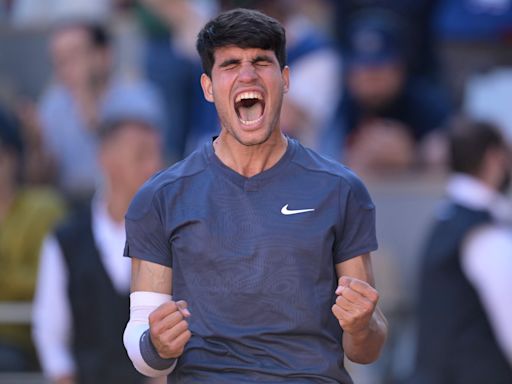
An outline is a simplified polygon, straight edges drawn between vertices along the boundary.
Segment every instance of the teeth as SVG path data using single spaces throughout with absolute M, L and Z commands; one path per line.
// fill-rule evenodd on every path
M 251 121 L 247 120 L 239 119 L 240 120 L 242 124 L 247 125 L 252 125 L 258 123 L 261 119 L 262 121 L 263 116 L 260 116 L 258 119 L 254 120 L 249 120 Z
M 262 93 L 252 91 L 250 92 L 244 92 L 238 95 L 236 98 L 235 102 L 238 102 L 245 99 L 255 99 L 262 100 L 263 98 L 261 94 Z

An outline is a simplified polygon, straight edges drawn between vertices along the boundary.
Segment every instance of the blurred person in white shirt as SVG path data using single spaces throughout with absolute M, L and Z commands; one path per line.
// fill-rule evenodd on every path
M 55 384 L 106 382 L 140 383 L 145 380 L 136 372 L 127 356 L 122 343 L 122 333 L 128 320 L 130 275 L 130 261 L 122 256 L 125 242 L 124 214 L 133 196 L 142 183 L 162 166 L 161 135 L 158 117 L 151 105 L 141 94 L 126 89 L 107 102 L 102 113 L 99 141 L 98 159 L 103 177 L 102 187 L 97 190 L 91 202 L 68 217 L 44 242 L 41 253 L 41 261 L 33 313 L 33 335 L 44 374 Z

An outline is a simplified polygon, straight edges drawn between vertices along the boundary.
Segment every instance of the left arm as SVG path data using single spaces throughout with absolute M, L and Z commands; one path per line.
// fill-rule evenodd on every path
M 504 304 L 510 301 L 510 292 L 512 292 L 512 281 L 510 277 L 512 270 L 512 231 L 508 227 L 490 226 L 473 231 L 465 241 L 462 250 L 461 265 L 464 273 L 478 294 L 496 337 L 496 340 L 512 367 L 512 330 L 510 326 L 512 319 L 512 306 Z
M 54 236 L 50 235 L 44 240 L 40 254 L 40 264 L 38 273 L 37 284 L 34 297 L 32 319 L 33 324 L 32 331 L 33 340 L 39 357 L 43 372 L 53 383 L 75 383 L 74 377 L 76 368 L 72 350 L 72 318 L 70 305 L 67 295 L 68 273 L 59 243 Z
M 374 278 L 371 263 L 370 253 L 365 253 L 335 265 L 338 278 L 337 298 L 335 303 L 332 307 L 332 311 L 343 330 L 343 348 L 348 358 L 355 363 L 366 364 L 373 362 L 378 358 L 387 336 L 387 321 L 377 304 L 379 295 L 374 286 Z

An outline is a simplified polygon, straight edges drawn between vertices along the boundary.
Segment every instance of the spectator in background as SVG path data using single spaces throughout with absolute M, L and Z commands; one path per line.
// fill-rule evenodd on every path
M 51 38 L 50 46 L 55 68 L 56 79 L 44 95 L 40 103 L 40 118 L 43 137 L 46 148 L 56 159 L 58 170 L 58 185 L 72 201 L 83 201 L 92 195 L 96 185 L 99 168 L 96 155 L 97 145 L 98 116 L 103 104 L 126 88 L 142 94 L 144 102 L 152 105 L 155 110 L 159 110 L 161 127 L 165 125 L 166 118 L 160 96 L 150 84 L 137 79 L 118 78 L 112 71 L 112 54 L 110 40 L 106 30 L 99 25 L 76 22 L 58 25 Z
M 13 25 L 17 27 L 42 27 L 50 25 L 64 19 L 86 19 L 92 21 L 105 21 L 111 14 L 113 6 L 113 0 L 76 0 L 72 1 L 62 0 L 47 0 L 43 1 L 35 0 L 12 0 L 10 7 L 10 20 Z
M 352 20 L 358 18 L 360 13 L 373 12 L 383 12 L 391 14 L 402 23 L 407 31 L 407 36 L 403 36 L 404 40 L 404 55 L 410 72 L 415 76 L 435 78 L 438 76 L 439 67 L 431 27 L 432 21 L 436 7 L 440 0 L 342 0 L 331 0 L 335 21 L 333 26 L 334 32 L 342 49 L 350 45 L 350 27 Z
M 38 27 L 47 27 L 63 19 L 86 19 L 92 21 L 106 21 L 112 13 L 114 2 L 119 2 L 119 0 L 76 0 L 72 1 L 64 0 L 47 0 L 43 1 L 37 0 L 13 0 L 8 1 L 10 10 L 10 23 L 16 27 L 27 27 L 31 28 Z
M 56 220 L 60 218 L 64 212 L 64 204 L 54 192 L 48 189 L 26 187 L 23 182 L 24 145 L 17 122 L 9 113 L 0 107 L 0 301 L 15 301 L 30 302 L 33 296 L 39 261 L 39 250 L 44 237 Z M 1 324 L 0 329 L 0 371 L 21 371 L 37 368 L 34 350 L 31 342 L 29 325 L 13 325 Z
M 124 90 L 108 101 L 102 113 L 102 123 L 98 133 L 100 138 L 98 157 L 104 179 L 103 187 L 97 191 L 91 203 L 71 215 L 45 240 L 41 253 L 41 262 L 33 315 L 33 334 L 44 373 L 55 383 L 136 383 L 142 382 L 128 358 L 122 344 L 122 334 L 128 320 L 130 275 L 130 261 L 122 256 L 125 241 L 124 214 L 134 194 L 144 181 L 162 166 L 159 117 L 139 92 Z
M 344 161 L 359 172 L 408 169 L 418 161 L 415 157 L 416 152 L 450 116 L 450 105 L 447 95 L 433 83 L 424 78 L 411 76 L 404 54 L 403 38 L 408 32 L 398 19 L 385 11 L 360 13 L 349 26 L 348 46 L 345 52 L 345 85 L 339 111 L 339 119 L 325 137 L 325 151 L 338 158 L 345 156 Z
M 449 135 L 450 163 L 453 174 L 447 186 L 447 199 L 440 208 L 423 252 L 418 305 L 418 349 L 414 383 L 423 384 L 479 384 L 484 383 L 503 384 L 512 382 L 512 309 L 509 303 L 512 290 L 512 229 L 500 226 L 503 222 L 512 220 L 511 202 L 503 195 L 509 188 L 512 166 L 509 149 L 496 127 L 489 124 L 462 120 L 457 123 Z
M 160 91 L 164 98 L 165 106 L 172 118 L 169 122 L 164 139 L 167 157 L 170 163 L 181 159 L 195 149 L 200 142 L 218 133 L 219 129 L 217 116 L 213 105 L 205 101 L 202 92 L 198 79 L 203 72 L 195 50 L 195 40 L 200 28 L 217 10 L 217 2 L 213 0 L 209 1 L 199 0 L 144 0 L 139 3 L 139 14 L 146 37 L 146 53 L 145 64 L 148 78 Z
M 320 143 L 320 138 L 325 132 L 326 127 L 333 117 L 341 95 L 341 60 L 333 43 L 326 34 L 306 13 L 309 1 L 271 0 L 254 0 L 249 2 L 253 8 L 258 9 L 280 21 L 284 26 L 287 32 L 287 64 L 290 68 L 290 79 L 292 86 L 283 101 L 283 108 L 281 116 L 281 125 L 283 132 L 297 139 L 304 145 L 314 149 L 319 149 Z M 326 6 L 325 1 L 316 1 L 317 7 Z
M 433 38 L 435 39 L 445 81 L 452 91 L 454 100 L 459 104 L 462 100 L 465 84 L 470 77 L 498 66 L 512 66 L 512 1 L 508 0 L 437 0 L 438 4 L 433 19 Z
M 474 118 L 492 122 L 502 129 L 504 135 L 510 144 L 512 141 L 512 110 L 510 101 L 512 100 L 512 60 L 509 66 L 499 67 L 494 68 L 488 72 L 472 76 L 467 79 L 463 99 L 463 108 L 466 114 Z

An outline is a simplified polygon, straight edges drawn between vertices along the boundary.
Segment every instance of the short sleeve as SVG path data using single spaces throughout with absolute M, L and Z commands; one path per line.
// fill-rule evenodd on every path
M 378 246 L 376 236 L 375 211 L 375 207 L 365 186 L 353 173 L 349 178 L 342 181 L 340 187 L 340 222 L 337 234 L 334 256 L 334 260 L 335 264 L 345 261 L 356 256 L 376 250 Z
M 147 187 L 143 187 L 135 196 L 129 208 L 125 217 L 126 235 L 126 243 L 124 252 L 124 256 L 131 257 L 152 262 L 163 265 L 168 267 L 172 267 L 172 259 L 171 250 L 168 237 L 166 233 L 163 217 L 164 217 L 163 206 L 159 204 L 157 196 Z

